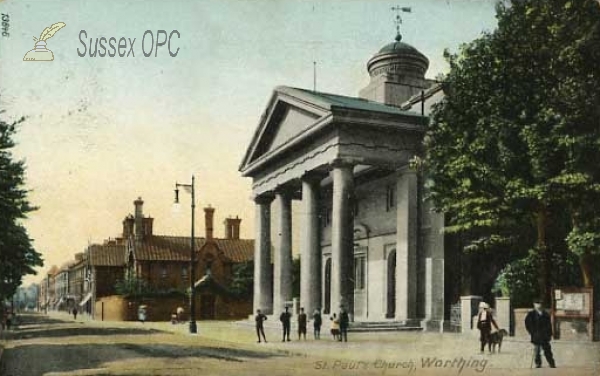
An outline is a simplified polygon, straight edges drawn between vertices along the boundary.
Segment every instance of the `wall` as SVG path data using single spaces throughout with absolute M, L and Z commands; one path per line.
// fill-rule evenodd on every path
M 182 306 L 188 312 L 188 307 L 187 298 L 181 297 L 170 297 L 148 298 L 138 299 L 128 298 L 118 295 L 114 295 L 99 298 L 95 304 L 95 319 L 99 321 L 137 321 L 137 310 L 140 305 L 147 305 L 147 321 L 169 321 L 172 313 L 176 311 L 177 307 Z
M 128 298 L 118 295 L 113 295 L 100 298 L 95 302 L 95 319 L 99 321 L 138 321 L 137 310 L 140 305 L 146 305 L 147 317 L 147 321 L 169 321 L 172 313 L 176 312 L 177 307 L 183 307 L 185 311 L 184 320 L 189 320 L 189 306 L 187 297 L 167 297 L 145 298 L 138 299 Z M 215 303 L 215 315 L 214 320 L 232 320 L 246 318 L 252 314 L 252 300 L 237 300 L 217 295 Z M 198 294 L 196 298 L 196 320 L 201 322 L 202 296 L 207 294 Z
M 95 306 L 95 319 L 99 321 L 127 321 L 127 301 L 121 296 L 107 296 L 101 298 L 96 301 Z
M 528 338 L 529 336 L 525 328 L 524 320 L 527 314 L 532 308 L 519 308 L 514 310 L 514 331 L 515 329 L 514 336 L 517 337 Z
M 185 261 L 138 261 L 141 268 L 143 278 L 152 286 L 158 289 L 177 289 L 181 290 L 189 287 L 189 276 L 190 278 L 189 262 Z M 186 274 L 183 273 L 183 268 L 186 268 Z M 163 275 L 163 267 L 167 273 Z M 196 274 L 199 271 L 196 268 Z

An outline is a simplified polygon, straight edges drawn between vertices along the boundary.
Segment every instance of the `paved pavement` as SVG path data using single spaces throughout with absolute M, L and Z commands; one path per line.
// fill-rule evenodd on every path
M 531 346 L 525 339 L 506 338 L 501 353 L 479 355 L 477 337 L 457 334 L 417 333 L 352 333 L 347 344 L 334 341 L 324 333 L 320 341 L 313 340 L 299 341 L 293 337 L 291 342 L 281 343 L 278 330 L 267 329 L 268 343 L 257 343 L 253 328 L 229 322 L 198 322 L 199 335 L 187 335 L 187 324 L 98 322 L 79 317 L 76 322 L 66 315 L 25 316 L 23 325 L 13 333 L 9 333 L 0 367 L 0 376 L 43 375 L 49 376 L 84 375 L 260 375 L 505 375 L 600 375 L 600 343 L 553 341 L 553 347 L 558 368 L 531 369 Z

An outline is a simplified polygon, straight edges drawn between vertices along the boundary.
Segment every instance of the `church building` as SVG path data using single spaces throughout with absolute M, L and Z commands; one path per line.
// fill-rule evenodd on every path
M 354 97 L 283 86 L 275 88 L 239 168 L 243 176 L 252 178 L 252 195 L 256 206 L 253 308 L 277 315 L 292 299 L 292 221 L 300 221 L 300 305 L 309 313 L 318 308 L 326 314 L 337 312 L 344 307 L 355 322 L 386 322 L 435 330 L 441 330 L 448 303 L 445 299 L 443 215 L 432 211 L 431 205 L 424 197 L 423 178 L 418 166 L 428 119 L 425 110 L 442 95 L 439 85 L 425 77 L 429 62 L 426 56 L 402 41 L 399 32 L 395 41 L 384 46 L 366 63 L 371 82 Z M 271 234 L 271 220 L 279 222 L 279 233 Z M 292 215 L 292 200 L 300 200 L 300 209 Z M 278 218 L 271 217 L 271 204 L 276 201 L 279 210 L 273 212 Z

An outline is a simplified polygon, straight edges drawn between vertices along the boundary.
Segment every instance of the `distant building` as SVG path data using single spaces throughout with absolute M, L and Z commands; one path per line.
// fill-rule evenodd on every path
M 254 245 L 253 240 L 239 238 L 241 218 L 226 218 L 225 223 L 225 238 L 214 238 L 214 208 L 204 208 L 205 214 L 205 237 L 195 237 L 196 265 L 195 274 L 197 283 L 208 273 L 213 277 L 210 286 L 200 283 L 196 304 L 198 317 L 205 319 L 227 319 L 247 317 L 252 312 L 251 297 L 237 297 L 229 293 L 229 286 L 232 281 L 234 265 L 252 260 Z M 143 201 L 139 199 L 134 202 L 135 208 L 135 216 L 128 216 L 123 223 L 123 238 L 127 240 L 126 245 L 127 275 L 140 277 L 153 291 L 162 291 L 187 292 L 190 285 L 190 272 L 189 268 L 191 241 L 191 237 L 182 237 L 158 235 L 153 234 L 153 218 L 143 217 Z M 181 304 L 188 304 L 186 297 Z
M 151 304 L 150 320 L 169 320 L 171 312 L 181 305 L 189 315 L 190 259 L 191 237 L 157 235 L 153 233 L 153 218 L 143 216 L 143 199 L 134 200 L 135 214 L 126 216 L 122 223 L 123 233 L 115 239 L 108 239 L 102 244 L 90 244 L 83 253 L 75 254 L 74 259 L 58 267 L 54 266 L 40 283 L 39 310 L 62 310 L 69 311 L 76 307 L 80 312 L 91 314 L 95 319 L 118 320 L 134 320 L 138 304 Z M 225 238 L 215 238 L 213 218 L 215 209 L 208 206 L 205 210 L 206 237 L 195 237 L 195 266 L 197 298 L 196 302 L 197 312 L 196 317 L 200 319 L 231 319 L 247 317 L 252 311 L 252 294 L 237 294 L 231 289 L 236 265 L 251 263 L 254 253 L 254 240 L 240 238 L 240 218 L 225 218 Z

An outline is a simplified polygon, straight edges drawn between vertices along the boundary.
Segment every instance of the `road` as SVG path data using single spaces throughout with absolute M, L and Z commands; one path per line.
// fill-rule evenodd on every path
M 293 368 L 293 357 L 287 357 L 274 351 L 258 351 L 199 337 L 179 335 L 145 327 L 129 328 L 91 325 L 87 322 L 72 322 L 53 319 L 38 315 L 23 315 L 19 329 L 6 333 L 8 339 L 0 367 L 0 376 L 25 376 L 108 375 L 202 375 L 235 373 L 240 374 L 262 375 L 266 373 L 275 374 L 291 374 L 285 370 Z
M 0 363 L 0 376 L 151 375 L 177 376 L 182 375 L 322 375 L 362 376 L 367 375 L 417 376 L 440 375 L 464 376 L 475 375 L 493 376 L 556 375 L 600 375 L 600 343 L 555 341 L 553 347 L 558 368 L 531 369 L 531 346 L 526 339 L 506 338 L 501 354 L 479 354 L 477 338 L 466 335 L 426 333 L 371 333 L 351 334 L 349 343 L 339 343 L 326 336 L 320 341 L 315 340 L 284 342 L 277 341 L 280 334 L 276 325 L 267 330 L 267 336 L 273 342 L 257 344 L 252 327 L 242 327 L 229 322 L 199 322 L 200 335 L 187 335 L 187 326 L 164 323 L 133 323 L 101 322 L 82 319 L 75 321 L 66 316 L 51 316 L 33 315 L 22 315 L 22 324 L 12 332 L 5 333 L 7 341 L 0 341 L 5 348 Z

